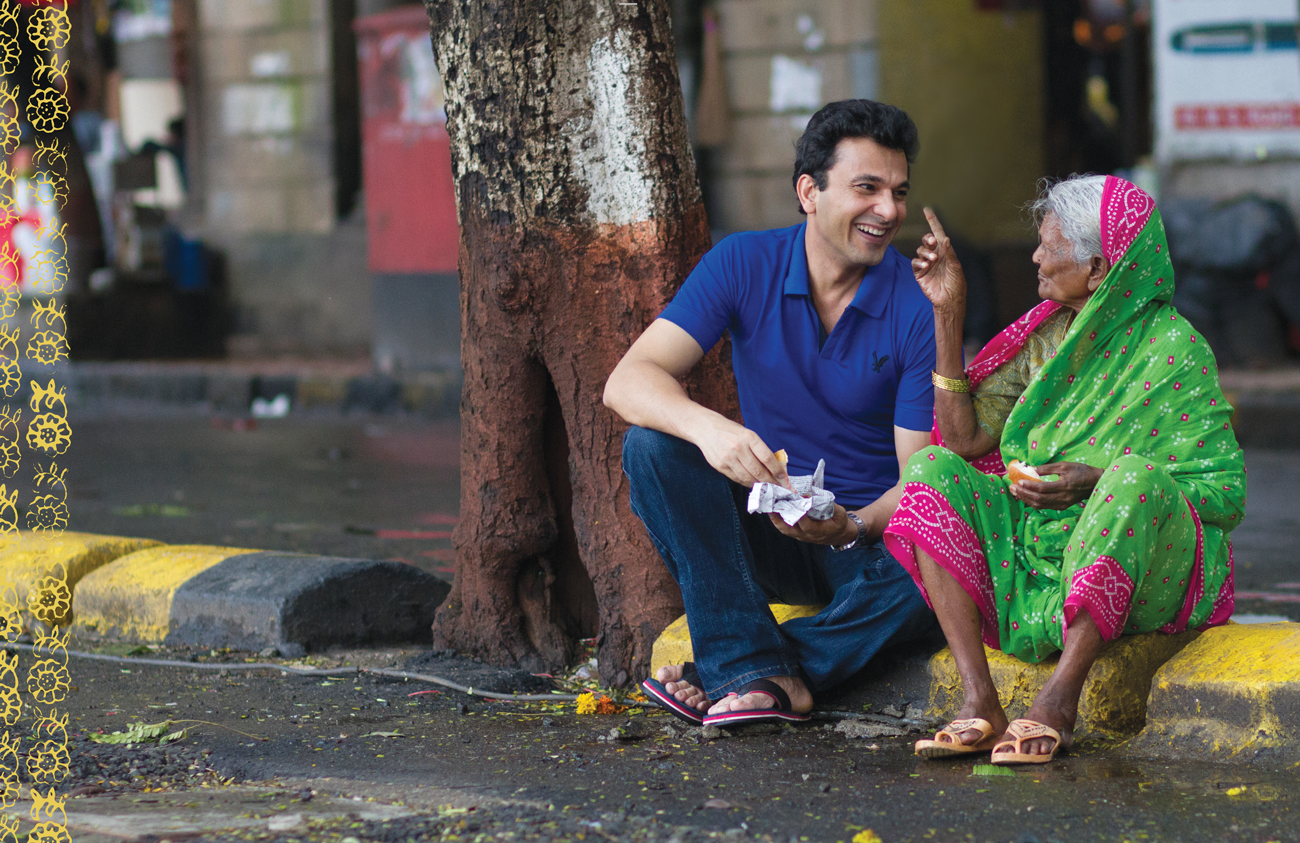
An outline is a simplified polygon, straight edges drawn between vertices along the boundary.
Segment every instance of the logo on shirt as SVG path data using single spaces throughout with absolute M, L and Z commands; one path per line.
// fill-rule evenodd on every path
M 873 372 L 878 373 L 880 372 L 882 368 L 889 359 L 888 355 L 879 358 L 874 351 L 872 353 L 873 361 L 872 366 Z

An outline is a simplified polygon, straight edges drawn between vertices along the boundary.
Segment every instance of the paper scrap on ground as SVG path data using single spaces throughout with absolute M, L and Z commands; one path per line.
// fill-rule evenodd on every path
M 817 520 L 827 520 L 833 516 L 835 496 L 823 488 L 825 461 L 821 459 L 813 475 L 791 476 L 790 480 L 793 490 L 774 484 L 760 482 L 754 485 L 748 499 L 748 512 L 753 513 L 777 513 L 787 524 L 792 525 L 805 515 Z

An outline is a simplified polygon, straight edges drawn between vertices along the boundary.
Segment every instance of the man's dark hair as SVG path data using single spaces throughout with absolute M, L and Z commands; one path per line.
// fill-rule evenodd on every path
M 796 190 L 800 175 L 810 174 L 820 191 L 827 188 L 827 171 L 833 167 L 838 143 L 845 138 L 867 138 L 886 148 L 903 152 L 909 165 L 914 161 L 919 145 L 917 129 L 910 117 L 900 108 L 864 99 L 851 99 L 829 103 L 813 115 L 797 144 L 793 180 Z

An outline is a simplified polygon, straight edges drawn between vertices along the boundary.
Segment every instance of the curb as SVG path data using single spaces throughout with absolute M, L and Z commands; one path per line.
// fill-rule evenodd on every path
M 83 578 L 120 557 L 141 549 L 161 544 L 154 540 L 69 532 L 56 533 L 44 532 L 35 533 L 22 531 L 0 535 L 0 596 L 12 586 L 20 610 L 25 608 L 28 592 L 46 576 L 63 579 L 69 590 L 74 591 Z M 68 622 L 67 612 L 52 619 L 58 625 Z
M 1196 640 L 1200 633 L 1194 631 L 1175 635 L 1158 634 L 1122 637 L 1105 648 L 1092 667 L 1080 696 L 1075 739 L 1087 739 L 1128 737 L 1140 731 L 1146 722 L 1148 699 L 1154 676 L 1159 668 Z M 1056 657 L 1034 665 L 985 646 L 990 671 L 1009 720 L 1023 717 L 1057 665 Z M 929 660 L 926 668 L 930 681 L 928 713 L 945 722 L 955 719 L 963 702 L 962 684 L 951 651 L 945 648 Z
M 168 632 L 172 602 L 177 590 L 191 578 L 230 557 L 251 552 L 247 549 L 193 545 L 173 546 L 161 545 L 127 555 L 87 576 L 74 588 L 73 603 L 74 630 L 80 634 L 108 637 L 143 643 L 161 643 Z
M 1107 646 L 1094 664 L 1080 699 L 1077 739 L 1132 738 L 1128 749 L 1140 754 L 1176 757 L 1195 755 L 1217 760 L 1300 760 L 1300 623 L 1230 624 L 1203 632 L 1125 636 Z M 954 719 L 963 701 L 962 685 L 951 652 L 945 647 L 931 655 L 919 651 L 882 653 L 862 676 L 819 697 L 820 705 L 843 710 L 879 710 L 883 705 L 914 710 L 924 707 L 926 716 L 945 722 Z M 1009 719 L 1022 716 L 1057 664 L 1055 658 L 1033 665 L 985 646 L 992 676 Z M 673 622 L 653 645 L 651 669 L 692 659 L 692 647 L 684 615 Z M 816 612 L 817 607 L 770 606 L 779 622 Z
M 75 533 L 20 532 L 0 537 L 0 595 L 12 585 L 20 608 L 25 608 L 26 594 L 45 576 L 63 578 L 71 594 L 70 607 L 56 623 L 71 621 L 74 631 L 92 638 L 111 637 L 132 642 L 261 650 L 272 646 L 290 658 L 332 645 L 359 645 L 430 640 L 433 613 L 451 588 L 445 581 L 403 563 L 197 545 L 165 545 L 154 540 Z
M 1208 631 L 1157 672 L 1150 696 L 1147 725 L 1131 745 L 1136 750 L 1158 755 L 1203 756 L 1237 760 L 1300 763 L 1300 631 L 1298 623 L 1247 624 L 1233 624 Z
M 63 380 L 68 384 L 68 409 L 83 412 L 133 412 L 166 408 L 243 415 L 250 414 L 254 401 L 272 402 L 281 394 L 289 397 L 289 412 L 410 413 L 433 419 L 455 418 L 458 414 L 463 373 L 458 369 L 388 375 L 321 371 L 260 371 L 240 369 L 237 364 L 80 362 L 68 364 Z M 15 405 L 26 404 L 30 387 L 25 384 L 9 402 Z

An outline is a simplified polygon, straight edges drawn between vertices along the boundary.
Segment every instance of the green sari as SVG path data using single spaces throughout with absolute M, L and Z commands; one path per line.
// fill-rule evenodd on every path
M 1233 609 L 1232 558 L 1228 534 L 1243 518 L 1245 495 L 1245 467 L 1209 345 L 1170 304 L 1174 283 L 1163 224 L 1151 198 L 1130 183 L 1110 176 L 1103 192 L 1101 231 L 1111 271 L 1074 320 L 1059 347 L 1020 396 L 1005 423 L 997 456 L 971 464 L 939 446 L 915 454 L 903 474 L 904 498 L 885 532 L 886 545 L 924 591 L 914 552 L 920 546 L 959 581 L 980 609 L 984 642 L 1033 663 L 1063 648 L 1070 621 L 1085 609 L 1108 641 L 1126 633 L 1173 632 L 1226 622 Z M 1011 496 L 1006 478 L 991 472 L 1015 458 L 1034 466 L 1066 460 L 1106 469 L 1088 500 L 1062 511 L 1030 508 Z M 1057 308 L 1046 302 L 990 344 L 995 363 Z M 970 368 L 989 367 L 983 351 Z

